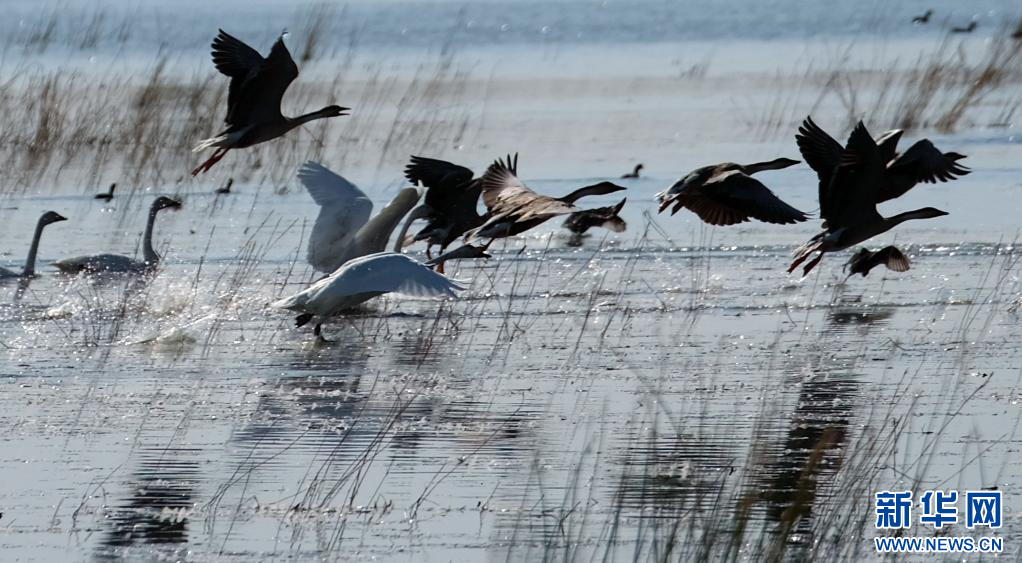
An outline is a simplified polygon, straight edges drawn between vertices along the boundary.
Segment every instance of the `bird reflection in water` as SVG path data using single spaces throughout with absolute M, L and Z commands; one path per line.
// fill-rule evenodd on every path
M 830 497 L 822 494 L 831 483 L 846 455 L 848 429 L 859 401 L 860 384 L 856 375 L 832 373 L 807 379 L 801 385 L 796 409 L 792 414 L 782 442 L 772 442 L 770 437 L 763 438 L 768 444 L 760 448 L 762 461 L 752 468 L 753 475 L 746 487 L 745 500 L 765 503 L 767 520 L 775 525 L 773 530 L 791 543 L 812 544 L 814 509 Z M 787 542 L 777 542 L 774 547 L 781 549 Z
M 106 551 L 136 546 L 184 543 L 188 541 L 189 512 L 193 507 L 196 485 L 199 478 L 198 462 L 189 459 L 198 450 L 173 448 L 145 451 L 138 467 L 127 484 L 130 490 L 129 496 L 115 508 L 105 521 L 109 527 L 102 540 L 101 547 Z
M 892 307 L 863 303 L 861 295 L 855 296 L 845 296 L 841 295 L 836 298 L 828 309 L 826 315 L 827 326 L 823 329 L 825 334 L 837 334 L 851 331 L 855 326 L 855 330 L 868 332 L 873 329 L 885 326 L 896 310 Z

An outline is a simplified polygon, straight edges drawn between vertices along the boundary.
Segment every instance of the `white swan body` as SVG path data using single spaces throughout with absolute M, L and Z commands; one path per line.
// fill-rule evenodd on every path
M 389 204 L 370 220 L 373 204 L 362 190 L 344 178 L 318 163 L 310 161 L 302 165 L 298 173 L 298 178 L 320 209 L 309 239 L 307 255 L 307 260 L 317 271 L 333 272 L 352 259 L 385 250 L 390 236 L 403 217 L 416 205 L 421 195 L 418 189 L 410 188 L 402 189 Z
M 152 245 L 153 230 L 157 213 L 162 209 L 171 208 L 181 208 L 181 202 L 164 196 L 159 196 L 150 207 L 146 229 L 143 238 L 143 262 L 126 256 L 113 254 L 101 254 L 78 256 L 58 261 L 53 264 L 62 272 L 68 274 L 87 273 L 114 273 L 137 274 L 153 270 L 159 263 L 160 257 L 155 251 Z
M 273 307 L 286 309 L 310 315 L 318 319 L 328 318 L 378 296 L 388 293 L 397 293 L 414 296 L 453 297 L 464 287 L 404 254 L 389 252 L 381 252 L 353 259 L 325 278 L 316 282 L 308 288 L 294 295 L 272 303 Z
M 30 278 L 35 275 L 35 262 L 42 233 L 44 228 L 48 225 L 57 222 L 64 221 L 67 219 L 54 211 L 48 211 L 42 215 L 38 221 L 22 273 L 18 273 L 4 268 L 0 268 L 0 279 L 11 279 Z

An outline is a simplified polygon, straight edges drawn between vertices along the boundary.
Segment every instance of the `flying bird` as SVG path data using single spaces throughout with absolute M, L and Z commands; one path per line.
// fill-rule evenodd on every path
M 628 198 L 624 198 L 617 205 L 574 212 L 566 219 L 562 226 L 572 232 L 572 244 L 576 245 L 580 244 L 582 237 L 590 228 L 601 227 L 617 233 L 625 232 L 627 224 L 619 215 Z
M 328 319 L 378 296 L 393 293 L 424 297 L 455 297 L 464 287 L 404 254 L 389 252 L 381 252 L 352 259 L 328 276 L 314 283 L 308 288 L 296 294 L 271 303 L 273 307 L 299 312 L 295 326 L 300 327 L 312 321 L 316 322 L 314 334 L 322 340 L 321 325 Z
M 803 275 L 808 274 L 820 261 L 825 253 L 844 250 L 890 230 L 908 220 L 932 218 L 948 214 L 931 206 L 886 217 L 880 215 L 876 207 L 878 202 L 890 199 L 888 190 L 892 189 L 889 147 L 885 148 L 870 135 L 861 120 L 851 134 L 847 143 L 833 159 L 834 165 L 832 179 L 825 181 L 821 163 L 810 160 L 810 155 L 803 152 L 811 166 L 820 174 L 820 214 L 824 221 L 824 230 L 795 251 L 795 258 L 788 269 L 789 273 L 812 255 L 818 255 L 804 267 Z M 822 153 L 812 153 L 815 160 Z M 900 189 L 903 184 L 893 184 Z
M 693 212 L 706 223 L 719 226 L 733 225 L 755 219 L 764 222 L 778 224 L 792 224 L 807 220 L 809 216 L 778 198 L 772 191 L 751 175 L 766 170 L 775 170 L 790 167 L 800 161 L 784 158 L 779 158 L 769 161 L 743 165 L 731 162 L 701 167 L 684 176 L 663 192 L 656 194 L 660 202 L 659 213 L 670 207 L 672 216 L 684 207 Z
M 954 152 L 941 153 L 928 139 L 919 140 L 902 153 L 896 151 L 903 131 L 896 129 L 885 132 L 874 140 L 882 166 L 877 186 L 871 190 L 875 199 L 874 203 L 880 203 L 899 197 L 920 183 L 947 182 L 968 174 L 970 170 L 957 162 L 967 156 Z M 811 117 L 806 117 L 796 136 L 796 142 L 805 160 L 818 175 L 821 206 L 827 198 L 822 196 L 828 190 L 840 160 L 843 150 L 842 146 L 814 122 Z
M 403 188 L 387 206 L 371 218 L 373 203 L 363 191 L 346 179 L 318 163 L 310 161 L 302 165 L 298 172 L 298 178 L 320 209 L 312 229 L 307 248 L 307 262 L 318 271 L 331 273 L 351 259 L 384 251 L 393 232 L 402 219 L 418 202 L 421 194 L 416 188 Z
M 405 169 L 405 176 L 412 184 L 426 187 L 423 203 L 409 214 L 397 244 L 404 244 L 404 235 L 413 221 L 422 218 L 427 220 L 426 226 L 413 236 L 411 242 L 427 241 L 427 257 L 432 258 L 431 249 L 434 245 L 439 246 L 439 251 L 442 255 L 448 246 L 468 231 L 481 225 L 484 221 L 477 209 L 482 187 L 481 179 L 475 179 L 472 170 L 443 160 L 413 156 Z M 400 247 L 395 247 L 394 251 L 400 251 Z
M 484 224 L 468 233 L 469 240 L 477 238 L 501 238 L 517 235 L 541 224 L 553 217 L 572 213 L 580 210 L 574 204 L 579 198 L 595 195 L 604 195 L 627 189 L 613 183 L 605 181 L 578 189 L 562 197 L 545 196 L 534 191 L 517 177 L 517 155 L 508 155 L 507 160 L 499 159 L 489 166 L 482 178 L 482 199 L 488 210 Z
M 345 115 L 348 108 L 331 105 L 320 110 L 296 117 L 287 117 L 281 114 L 281 100 L 286 90 L 299 74 L 298 68 L 283 41 L 284 35 L 279 36 L 266 59 L 250 46 L 221 30 L 212 43 L 212 59 L 217 70 L 231 79 L 228 92 L 228 109 L 225 120 L 226 128 L 216 136 L 202 141 L 192 150 L 197 152 L 210 148 L 216 149 L 211 157 L 192 171 L 193 176 L 209 170 L 231 149 L 244 148 L 279 137 L 299 126 L 314 120 Z
M 845 266 L 849 278 L 856 274 L 866 277 L 872 269 L 882 264 L 892 271 L 901 272 L 908 271 L 911 263 L 907 256 L 894 246 L 887 246 L 877 251 L 872 251 L 866 248 L 860 248 L 849 260 Z

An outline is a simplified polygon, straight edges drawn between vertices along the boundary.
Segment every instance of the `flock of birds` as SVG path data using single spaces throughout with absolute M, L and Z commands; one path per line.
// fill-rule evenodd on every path
M 297 313 L 296 326 L 313 322 L 319 339 L 323 321 L 377 296 L 393 292 L 421 296 L 452 296 L 465 287 L 443 275 L 446 260 L 490 257 L 486 250 L 494 240 L 518 235 L 559 216 L 567 216 L 565 224 L 577 242 L 589 228 L 600 227 L 621 233 L 627 226 L 620 213 L 627 200 L 599 209 L 582 209 L 576 205 L 582 198 L 622 191 L 627 188 L 608 181 L 581 187 L 560 198 L 538 193 L 519 178 L 517 153 L 494 161 L 480 177 L 467 167 L 437 159 L 412 156 L 404 175 L 414 187 L 403 189 L 374 216 L 372 202 L 361 189 L 323 165 L 310 161 L 301 166 L 297 177 L 320 209 L 308 242 L 307 260 L 315 270 L 328 274 L 301 292 L 274 302 L 272 306 Z M 908 220 L 935 217 L 948 214 L 931 206 L 883 218 L 876 204 L 901 196 L 918 183 L 946 182 L 970 172 L 958 163 L 965 155 L 940 151 L 925 138 L 898 153 L 901 130 L 888 131 L 875 139 L 860 121 L 843 146 L 807 117 L 795 138 L 803 158 L 818 175 L 820 212 L 824 230 L 797 249 L 789 273 L 807 260 L 802 275 L 809 274 L 825 254 L 851 248 Z M 294 118 L 281 114 L 281 99 L 299 71 L 280 36 L 266 57 L 221 29 L 211 45 L 215 68 L 230 79 L 225 129 L 217 136 L 201 141 L 194 150 L 215 149 L 211 156 L 193 171 L 193 176 L 207 171 L 229 152 L 277 138 L 309 121 L 345 115 L 349 108 L 334 105 Z M 660 212 L 687 209 L 709 225 L 726 226 L 753 220 L 784 225 L 806 221 L 810 216 L 783 201 L 753 175 L 799 164 L 798 160 L 781 158 L 745 165 L 727 162 L 695 169 L 658 195 Z M 162 195 L 151 204 L 142 243 L 143 260 L 115 254 L 98 254 L 68 258 L 53 263 L 62 272 L 70 274 L 144 274 L 153 272 L 161 259 L 152 246 L 154 224 L 160 210 L 181 208 L 181 202 Z M 891 246 L 875 251 L 861 248 L 848 263 L 849 276 L 867 273 L 880 263 L 897 272 L 909 269 L 909 259 L 897 248 Z M 27 278 L 35 275 L 35 261 L 42 231 L 47 225 L 67 219 L 50 210 L 38 222 L 24 269 L 19 273 L 0 268 L 0 278 Z M 428 260 L 424 264 L 402 253 L 405 246 L 424 241 Z M 386 246 L 401 221 L 405 221 L 391 250 Z M 622 178 L 638 178 L 644 166 L 639 164 Z M 96 198 L 112 200 L 116 185 Z M 411 225 L 420 219 L 427 224 L 411 235 Z M 231 180 L 216 193 L 230 194 Z M 480 198 L 487 211 L 477 211 Z M 464 242 L 451 251 L 447 249 L 460 240 Z

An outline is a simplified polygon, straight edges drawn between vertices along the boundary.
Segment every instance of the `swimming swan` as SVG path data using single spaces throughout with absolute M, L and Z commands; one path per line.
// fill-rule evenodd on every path
M 53 263 L 60 271 L 67 274 L 88 273 L 125 273 L 136 274 L 151 271 L 157 267 L 160 261 L 160 257 L 153 248 L 152 243 L 153 230 L 156 217 L 159 211 L 166 209 L 179 209 L 182 204 L 177 200 L 164 196 L 159 196 L 152 204 L 149 211 L 147 224 L 143 237 L 143 262 L 126 256 L 113 254 L 102 254 L 79 256 L 66 259 Z
M 35 265 L 37 253 L 43 229 L 48 225 L 56 222 L 65 221 L 65 217 L 53 211 L 47 211 L 42 215 L 38 221 L 23 270 L 20 274 L 11 270 L 0 268 L 0 279 L 6 279 L 29 278 L 35 276 Z

